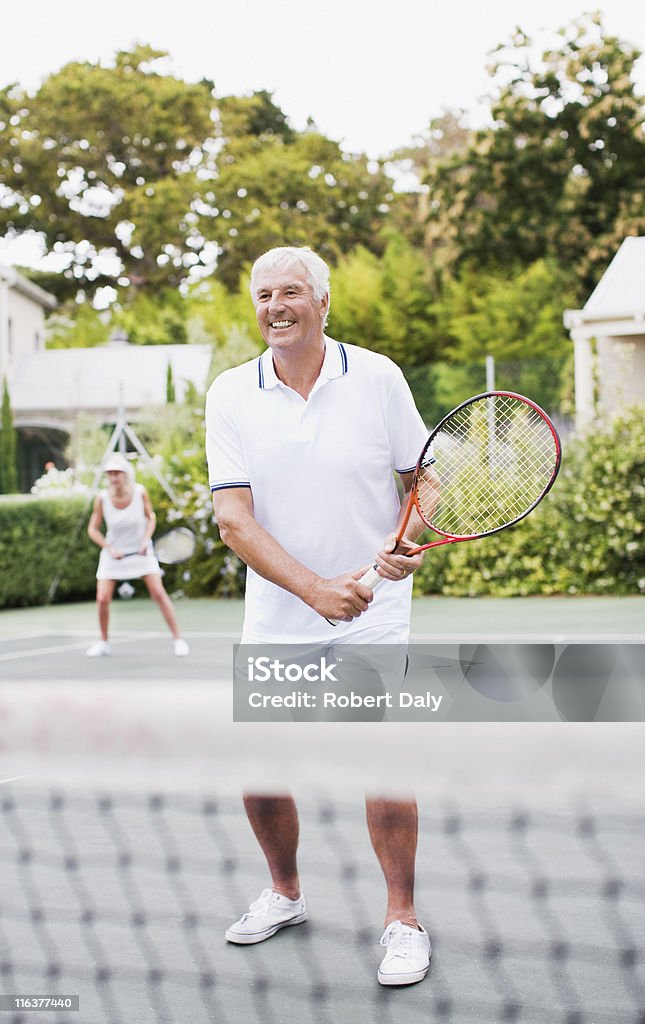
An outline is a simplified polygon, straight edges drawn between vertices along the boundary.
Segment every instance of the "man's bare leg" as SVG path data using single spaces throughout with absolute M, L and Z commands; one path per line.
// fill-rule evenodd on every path
M 387 888 L 387 907 L 385 919 L 385 926 L 396 920 L 414 928 L 418 927 L 414 903 L 415 862 L 418 832 L 418 819 L 417 806 L 414 800 L 406 801 L 366 798 L 366 813 L 369 832 L 372 844 L 384 874 Z
M 297 865 L 297 852 L 299 836 L 299 823 L 296 805 L 291 796 L 261 796 L 250 794 L 244 794 L 244 806 L 251 826 L 267 861 L 271 877 L 273 891 L 291 899 L 297 899 L 300 895 L 300 886 Z

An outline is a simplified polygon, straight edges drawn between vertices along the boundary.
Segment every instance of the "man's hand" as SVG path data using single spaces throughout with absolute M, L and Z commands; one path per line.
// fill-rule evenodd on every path
M 410 541 L 403 539 L 399 542 L 397 554 L 393 554 L 396 543 L 396 534 L 392 533 L 385 539 L 383 549 L 378 553 L 375 562 L 383 578 L 395 582 L 404 579 L 421 566 L 424 556 L 424 552 L 407 557 L 403 552 L 414 549 L 416 545 Z
M 373 593 L 370 588 L 358 582 L 369 566 L 365 566 L 360 569 L 331 579 L 319 578 L 313 585 L 307 602 L 311 608 L 325 619 L 349 622 L 356 618 L 366 611 L 373 598 Z

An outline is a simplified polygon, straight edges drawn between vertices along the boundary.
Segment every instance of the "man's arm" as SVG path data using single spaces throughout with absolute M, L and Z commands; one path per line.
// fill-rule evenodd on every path
M 213 506 L 221 538 L 246 564 L 262 577 L 292 593 L 323 617 L 348 622 L 365 612 L 373 596 L 371 589 L 357 582 L 364 570 L 362 569 L 330 579 L 320 577 L 288 553 L 256 520 L 253 513 L 253 500 L 250 488 L 223 488 L 213 492 Z

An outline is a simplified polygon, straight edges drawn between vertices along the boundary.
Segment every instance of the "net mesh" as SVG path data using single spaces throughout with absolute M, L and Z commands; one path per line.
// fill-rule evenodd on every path
M 51 1024 L 161 1022 L 295 1021 L 328 1024 L 347 1018 L 358 1024 L 418 1019 L 452 1022 L 513 1021 L 570 1024 L 644 1024 L 643 955 L 645 885 L 642 870 L 642 820 L 637 814 L 590 810 L 552 813 L 529 808 L 473 810 L 453 804 L 422 804 L 416 902 L 434 943 L 431 970 L 423 984 L 402 990 L 382 989 L 376 982 L 383 903 L 382 881 L 367 840 L 360 801 L 311 800 L 301 805 L 301 869 L 311 920 L 257 947 L 234 947 L 223 942 L 224 928 L 239 917 L 264 884 L 261 861 L 238 799 L 164 792 L 48 790 L 17 781 L 3 786 L 0 796 L 2 890 L 0 896 L 0 973 L 4 993 L 72 993 L 80 995 L 80 1012 L 12 1012 L 2 1016 L 9 1024 L 48 1020 Z
M 558 465 L 558 452 L 553 432 L 543 416 L 523 399 L 504 395 L 484 396 L 462 407 L 449 417 L 432 439 L 433 468 L 439 479 L 439 490 L 432 475 L 421 472 L 417 484 L 417 500 L 420 513 L 429 526 L 451 536 L 476 536 L 488 533 L 509 525 L 525 514 L 541 497 L 552 481 Z

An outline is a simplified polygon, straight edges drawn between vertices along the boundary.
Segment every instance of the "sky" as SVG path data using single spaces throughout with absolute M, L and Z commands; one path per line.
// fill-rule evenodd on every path
M 446 107 L 463 107 L 471 113 L 471 123 L 482 123 L 486 107 L 479 101 L 491 89 L 486 70 L 489 52 L 512 34 L 518 24 L 531 38 L 555 31 L 590 9 L 601 8 L 606 30 L 645 50 L 645 4 L 630 0 L 494 0 L 400 0 L 384 3 L 374 0 L 327 0 L 317 3 L 300 0 L 182 0 L 171 4 L 164 0 L 111 0 L 110 4 L 73 5 L 52 0 L 31 0 L 26 4 L 4 4 L 0 42 L 0 84 L 17 81 L 32 90 L 45 75 L 72 60 L 110 63 L 113 54 L 139 40 L 171 52 L 173 72 L 189 80 L 212 78 L 218 94 L 244 94 L 260 88 L 270 90 L 295 127 L 303 128 L 309 115 L 324 133 L 341 142 L 346 150 L 378 157 L 408 144 Z M 645 92 L 645 61 L 640 61 L 638 79 Z

